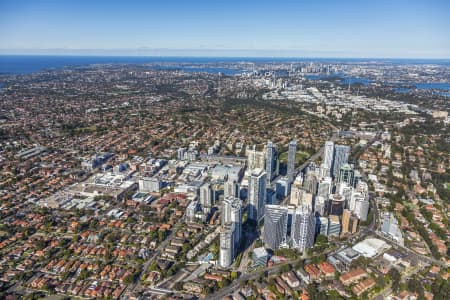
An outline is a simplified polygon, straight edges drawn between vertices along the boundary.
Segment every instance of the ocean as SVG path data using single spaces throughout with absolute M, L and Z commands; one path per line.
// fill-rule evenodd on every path
M 161 57 L 129 56 L 73 56 L 51 55 L 0 55 L 0 74 L 26 74 L 51 69 L 58 69 L 66 67 L 72 67 L 85 66 L 93 64 L 135 64 L 158 63 L 190 63 L 195 64 L 218 63 L 222 62 L 227 63 L 252 62 L 256 63 L 289 62 L 325 62 L 332 63 L 379 62 L 403 64 L 433 64 L 450 65 L 450 60 L 439 60 L 433 59 L 427 60 L 419 59 L 415 60 L 409 59 L 370 59 L 350 58 L 346 59 L 342 58 L 275 58 L 253 57 Z M 232 75 L 241 71 L 232 69 L 222 68 L 199 69 L 186 66 L 185 71 L 196 72 L 200 71 L 217 73 L 220 72 Z

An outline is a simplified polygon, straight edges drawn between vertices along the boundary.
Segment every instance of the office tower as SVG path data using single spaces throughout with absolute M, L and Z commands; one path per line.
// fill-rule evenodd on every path
M 212 191 L 211 187 L 209 183 L 205 183 L 200 186 L 200 203 L 202 207 L 203 212 L 207 215 L 209 214 L 211 209 L 213 205 L 213 198 Z
M 270 182 L 276 177 L 278 172 L 277 155 L 277 151 L 274 145 L 270 140 L 267 145 L 266 154 L 266 168 L 267 178 L 268 182 Z
M 273 250 L 278 249 L 280 245 L 286 242 L 287 230 L 288 213 L 288 209 L 286 206 L 272 205 L 266 205 L 265 209 L 264 224 L 264 242 L 267 247 Z
M 336 145 L 334 149 L 333 168 L 333 178 L 337 178 L 339 174 L 339 171 L 342 165 L 348 162 L 348 160 L 350 152 L 350 148 L 349 146 L 341 145 Z
M 345 182 L 341 182 L 337 184 L 336 189 L 336 194 L 343 196 L 344 200 L 344 208 L 349 208 L 353 191 L 353 188 Z
M 222 224 L 226 224 L 233 223 L 235 231 L 234 237 L 235 247 L 236 251 L 239 247 L 240 243 L 242 234 L 242 204 L 240 199 L 232 197 L 228 197 L 223 199 L 222 206 Z
M 308 209 L 312 211 L 314 207 L 313 206 L 313 194 L 306 191 L 303 191 L 301 194 L 300 202 L 300 206 L 304 206 L 308 207 Z
M 320 166 L 318 166 L 315 162 L 310 162 L 306 168 L 306 173 L 310 173 L 315 175 L 317 177 L 321 176 L 320 175 Z
M 339 218 L 339 216 L 334 215 L 330 215 L 329 218 L 328 236 L 339 236 L 341 231 L 341 226 Z
M 265 162 L 266 158 L 265 153 L 264 151 L 256 151 L 256 146 L 253 146 L 253 149 L 247 150 L 247 152 L 248 166 L 249 170 L 260 169 L 265 169 Z
M 320 166 L 319 173 L 319 178 L 322 178 L 330 176 L 330 171 L 323 162 Z
M 300 182 L 294 181 L 292 185 L 291 184 L 290 200 L 289 204 L 298 206 L 301 201 L 302 185 L 298 183 Z
M 259 222 L 264 216 L 264 207 L 266 199 L 266 179 L 267 173 L 262 169 L 257 169 L 253 170 L 251 174 L 249 179 L 248 196 L 248 219 Z
M 295 176 L 295 166 L 296 158 L 297 146 L 297 142 L 295 141 L 291 141 L 289 144 L 288 151 L 288 155 L 287 172 L 287 176 L 291 182 L 292 182 Z
M 235 246 L 234 237 L 234 233 L 235 229 L 233 223 L 227 224 L 222 226 L 220 230 L 220 238 L 219 261 L 219 265 L 224 268 L 228 267 L 232 264 L 234 257 L 234 244 Z
M 281 197 L 282 198 L 287 197 L 287 196 L 290 192 L 290 183 L 287 177 L 280 177 L 275 183 L 275 188 L 277 197 Z
M 320 230 L 319 228 L 319 234 L 323 235 L 328 236 L 329 220 L 327 217 L 321 217 L 318 219 L 319 221 Z
M 300 188 L 301 189 L 294 189 L 294 188 L 291 190 L 295 192 L 291 193 L 291 198 L 289 203 L 290 205 L 301 206 L 305 206 L 312 211 L 313 209 L 313 194 L 310 193 Z
M 342 183 L 343 182 L 347 183 L 349 186 L 353 186 L 354 175 L 354 171 L 351 165 L 347 163 L 346 163 L 342 165 L 339 171 L 338 180 L 338 182 Z
M 236 181 L 228 179 L 224 184 L 224 198 L 232 197 L 235 198 L 239 198 L 239 185 Z
M 328 174 L 325 176 L 330 176 L 333 164 L 334 148 L 334 144 L 332 141 L 328 141 L 325 143 L 324 152 L 324 158 L 323 163 L 325 168 L 328 169 Z
M 349 207 L 360 220 L 365 221 L 367 220 L 367 217 L 370 205 L 369 198 L 368 186 L 366 182 L 362 181 L 360 181 L 357 185 L 353 193 L 352 193 Z
M 320 167 L 318 166 L 313 162 L 310 162 L 306 168 L 306 174 L 309 175 L 313 175 L 317 177 L 321 176 L 320 175 Z
M 265 204 L 277 204 L 277 200 L 275 190 L 271 188 L 267 188 L 266 191 L 266 200 Z
M 342 234 L 345 234 L 349 232 L 350 220 L 351 215 L 351 211 L 347 209 L 344 209 L 342 216 Z
M 343 212 L 345 205 L 345 199 L 342 195 L 336 194 L 332 194 L 329 196 L 328 207 L 328 214 L 330 215 L 334 215 L 341 216 Z
M 223 185 L 218 183 L 213 183 L 215 184 L 211 184 L 211 197 L 212 205 L 213 207 L 217 200 L 219 200 L 219 196 L 223 195 L 224 191 L 223 189 Z
M 321 196 L 317 196 L 315 199 L 314 204 L 314 212 L 318 213 L 321 216 L 323 216 L 327 210 L 327 198 L 325 198 Z
M 303 186 L 304 178 L 304 177 L 303 173 L 298 173 L 300 174 L 297 174 L 294 180 L 294 183 L 298 185 Z
M 309 248 L 313 246 L 314 242 L 315 228 L 315 218 L 313 212 L 307 207 L 301 206 L 296 209 L 293 215 L 292 220 L 291 236 L 294 247 L 298 248 L 302 252 Z
M 356 233 L 357 232 L 358 222 L 359 224 L 359 219 L 355 216 L 352 214 L 350 217 L 350 223 L 349 221 L 348 231 L 352 234 Z
M 354 211 L 356 216 L 362 221 L 366 221 L 368 215 L 370 203 L 369 203 L 368 199 L 362 198 L 356 198 L 355 201 L 355 207 Z
M 308 192 L 313 194 L 317 194 L 318 179 L 315 173 L 309 172 L 308 172 L 303 183 L 303 188 Z
M 320 196 L 326 199 L 328 199 L 329 195 L 331 194 L 332 186 L 332 178 L 330 177 L 326 177 L 324 178 L 323 178 L 319 181 L 318 186 L 317 196 Z

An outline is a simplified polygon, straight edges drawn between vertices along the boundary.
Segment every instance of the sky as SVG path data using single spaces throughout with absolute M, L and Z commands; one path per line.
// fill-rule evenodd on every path
M 186 0 L 182 1 L 168 0 L 127 1 L 101 0 L 39 0 L 0 0 L 0 54 L 71 54 L 94 55 L 230 56 L 299 57 L 362 57 L 385 58 L 450 58 L 450 0 L 310 0 L 284 1 Z

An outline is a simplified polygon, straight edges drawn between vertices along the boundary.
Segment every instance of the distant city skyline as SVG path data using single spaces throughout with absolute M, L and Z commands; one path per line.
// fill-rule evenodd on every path
M 286 1 L 282 3 L 271 1 L 229 1 L 225 2 L 205 1 L 166 1 L 162 2 L 138 1 L 128 4 L 117 1 L 62 1 L 46 0 L 37 2 L 1 0 L 0 5 L 0 54 L 97 55 L 181 56 L 291 57 L 394 58 L 450 58 L 450 3 L 446 1 L 422 1 L 418 0 L 404 1 L 321 1 L 309 2 Z

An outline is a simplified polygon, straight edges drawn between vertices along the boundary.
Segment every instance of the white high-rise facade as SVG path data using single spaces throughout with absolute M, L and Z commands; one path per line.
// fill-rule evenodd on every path
M 248 196 L 248 218 L 255 221 L 259 222 L 264 216 L 264 207 L 266 199 L 266 179 L 267 173 L 262 169 L 257 169 L 253 170 L 251 174 L 249 179 Z
M 326 199 L 328 199 L 328 197 L 331 193 L 332 189 L 332 178 L 330 177 L 325 177 L 320 180 L 318 184 L 318 189 L 317 196 L 320 196 Z
M 212 189 L 209 183 L 205 183 L 200 186 L 200 204 L 202 207 L 202 209 L 205 214 L 209 214 L 210 211 L 213 205 Z
M 302 252 L 309 248 L 313 246 L 314 242 L 315 228 L 315 218 L 313 212 L 309 208 L 305 206 L 301 206 L 296 209 L 292 217 L 291 235 L 293 246 L 297 248 Z
M 302 186 L 301 182 L 295 180 L 291 187 L 290 198 L 290 204 L 298 206 L 301 201 Z
M 240 199 L 232 197 L 228 197 L 223 200 L 222 207 L 222 224 L 226 224 L 233 223 L 235 228 L 234 240 L 235 244 L 235 250 L 239 249 L 240 240 L 241 242 L 242 228 L 242 204 Z
M 328 141 L 325 143 L 324 150 L 324 158 L 323 162 L 324 168 L 326 168 L 328 170 L 328 174 L 325 176 L 330 176 L 332 168 L 333 163 L 334 149 L 334 144 L 332 141 Z
M 260 169 L 265 169 L 266 156 L 264 151 L 256 151 L 256 146 L 253 146 L 253 148 L 249 150 L 248 149 L 246 153 L 247 155 L 247 161 L 249 170 Z
M 224 198 L 232 197 L 235 198 L 239 198 L 239 185 L 236 181 L 228 179 L 224 184 Z
M 220 230 L 220 235 L 219 240 L 220 238 L 219 261 L 219 265 L 224 268 L 228 267 L 232 264 L 235 254 L 235 249 L 234 234 L 235 230 L 233 222 L 232 223 L 221 226 L 223 227 Z
M 368 214 L 370 204 L 369 199 L 369 191 L 367 183 L 363 181 L 359 181 L 356 187 L 351 195 L 351 201 L 350 199 L 349 209 L 361 220 L 366 222 Z

